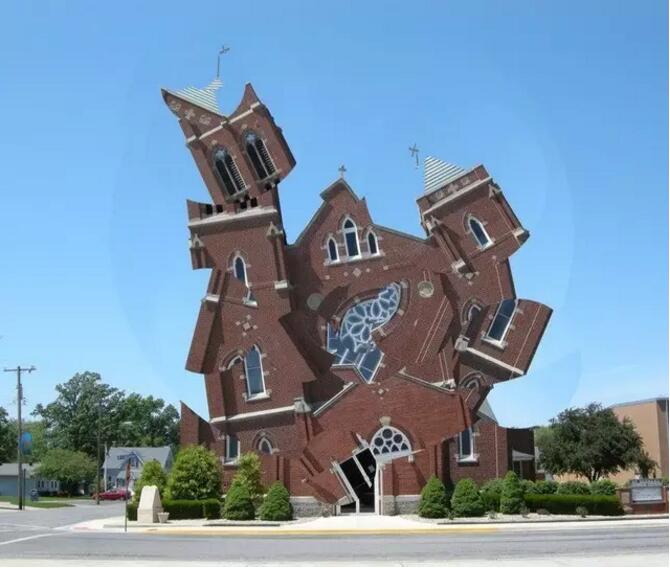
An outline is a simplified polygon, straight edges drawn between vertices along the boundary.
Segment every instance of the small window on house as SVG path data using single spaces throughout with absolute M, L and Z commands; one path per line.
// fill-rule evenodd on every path
M 260 349 L 255 345 L 247 354 L 245 357 L 245 373 L 247 385 L 247 394 L 251 397 L 257 395 L 264 394 L 265 390 L 262 366 Z
M 273 174 L 276 170 L 267 149 L 264 141 L 254 133 L 248 133 L 245 139 L 247 153 L 253 165 L 255 171 L 259 179 L 264 179 Z
M 225 460 L 228 462 L 233 462 L 237 460 L 239 456 L 240 449 L 240 445 L 239 440 L 236 435 L 230 434 L 226 438 L 226 453 Z
M 245 186 L 241 175 L 234 160 L 228 151 L 220 149 L 216 151 L 214 159 L 215 168 L 224 187 L 226 192 L 230 196 L 234 196 L 238 193 L 244 190 Z
M 347 219 L 343 225 L 343 231 L 344 233 L 347 251 L 347 256 L 350 258 L 359 257 L 359 244 L 357 231 L 357 227 L 351 219 Z
M 511 323 L 517 303 L 516 299 L 504 299 L 499 305 L 493 320 L 487 334 L 488 339 L 498 342 L 502 342 L 504 339 Z
M 378 252 L 378 247 L 377 238 L 375 234 L 371 231 L 368 234 L 367 238 L 369 254 L 372 255 L 376 255 Z
M 475 240 L 479 248 L 484 248 L 490 245 L 492 242 L 489 236 L 482 223 L 476 218 L 471 216 L 468 221 L 469 229 Z
M 459 434 L 458 441 L 458 459 L 464 461 L 471 460 L 475 460 L 474 451 L 474 447 L 473 432 L 471 428 L 465 430 Z
M 272 444 L 266 436 L 262 436 L 259 441 L 257 445 L 258 450 L 261 454 L 270 455 L 273 453 L 273 448 Z
M 338 254 L 337 245 L 334 239 L 335 238 L 330 237 L 328 241 L 328 251 L 329 259 L 331 262 L 335 262 L 339 259 Z

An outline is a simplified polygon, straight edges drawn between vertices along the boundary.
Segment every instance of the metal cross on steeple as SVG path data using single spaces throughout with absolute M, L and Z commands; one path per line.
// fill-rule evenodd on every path
M 340 178 L 344 180 L 344 176 L 347 170 L 343 163 L 338 169 L 338 170 L 340 173 Z
M 408 147 L 411 154 L 411 157 L 415 157 L 416 163 L 415 167 L 418 168 L 419 166 L 419 149 L 416 144 L 415 142 L 412 147 Z
M 220 65 L 221 55 L 225 54 L 226 53 L 230 50 L 230 48 L 225 46 L 225 45 L 220 48 L 220 49 L 218 53 L 217 62 L 217 67 L 216 78 L 218 79 L 220 76 Z

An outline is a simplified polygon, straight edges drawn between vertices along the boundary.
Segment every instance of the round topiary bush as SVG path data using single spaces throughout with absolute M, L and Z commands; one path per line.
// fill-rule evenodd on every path
M 166 495 L 169 500 L 198 500 L 214 498 L 220 498 L 221 492 L 221 470 L 219 460 L 213 452 L 201 446 L 194 445 L 183 448 L 177 455 L 173 466 L 168 477 Z
M 140 499 L 142 490 L 144 486 L 149 486 L 153 485 L 157 486 L 160 495 L 163 500 L 165 497 L 165 489 L 167 482 L 167 476 L 159 462 L 156 460 L 150 460 L 144 464 L 140 477 L 135 483 L 134 488 L 133 503 L 138 504 Z
M 452 510 L 455 516 L 460 517 L 476 517 L 483 516 L 486 509 L 483 501 L 480 495 L 476 483 L 471 479 L 467 478 L 459 481 L 456 485 L 451 501 Z
M 223 511 L 224 518 L 231 520 L 253 520 L 255 517 L 255 511 L 253 501 L 245 484 L 235 479 L 234 479 L 226 495 Z
M 286 521 L 293 519 L 293 512 L 290 500 L 290 495 L 287 489 L 279 480 L 271 485 L 260 509 L 260 518 L 264 520 L 275 521 Z
M 521 507 L 524 503 L 523 496 L 524 493 L 517 475 L 512 471 L 508 471 L 503 482 L 503 488 L 500 501 L 500 511 L 505 514 L 519 514 Z
M 480 494 L 484 503 L 486 510 L 500 512 L 500 500 L 502 493 L 503 483 L 503 479 L 492 479 L 483 484 L 480 490 Z
M 583 482 L 579 481 L 567 481 L 559 484 L 556 494 L 561 495 L 587 495 L 591 494 L 591 491 L 589 485 Z
M 447 494 L 445 486 L 434 474 L 428 481 L 421 491 L 421 496 L 418 513 L 420 517 L 429 518 L 444 518 L 447 513 Z

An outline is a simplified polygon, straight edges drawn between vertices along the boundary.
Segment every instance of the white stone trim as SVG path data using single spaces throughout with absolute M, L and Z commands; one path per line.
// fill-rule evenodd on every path
M 223 416 L 212 418 L 210 421 L 211 424 L 226 422 L 234 422 L 257 418 L 258 417 L 283 413 L 294 411 L 294 405 L 291 406 L 281 407 L 264 410 L 242 413 L 230 416 Z
M 524 371 L 506 363 L 487 354 L 471 347 L 467 347 L 466 351 L 489 362 L 494 364 L 502 368 L 517 374 L 521 376 L 525 374 L 525 371 Z

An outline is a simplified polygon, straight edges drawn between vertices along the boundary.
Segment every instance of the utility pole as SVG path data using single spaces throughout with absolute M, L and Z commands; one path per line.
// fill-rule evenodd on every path
M 18 475 L 17 481 L 18 485 L 18 504 L 19 510 L 23 510 L 23 494 L 24 490 L 23 486 L 22 455 L 21 441 L 22 435 L 22 414 L 23 392 L 21 380 L 21 373 L 24 372 L 31 373 L 37 369 L 33 366 L 26 368 L 22 368 L 20 365 L 15 368 L 4 368 L 4 372 L 12 372 L 17 374 L 17 404 L 18 408 L 17 419 L 18 430 L 17 447 Z
M 100 460 L 101 438 L 101 426 L 102 408 L 101 401 L 98 401 L 98 412 L 97 435 L 96 462 L 96 505 L 100 505 L 100 473 L 101 465 Z

